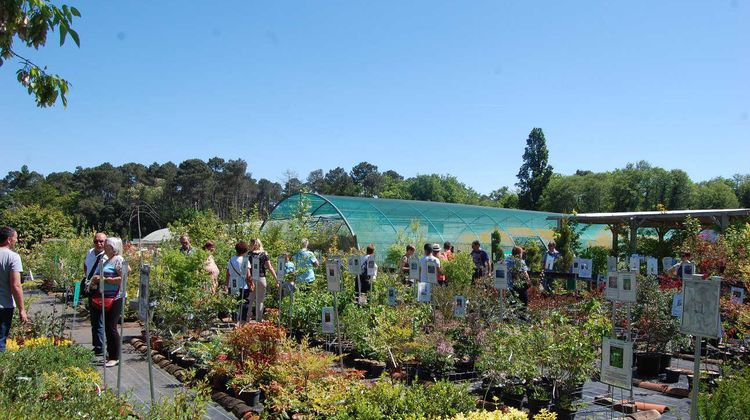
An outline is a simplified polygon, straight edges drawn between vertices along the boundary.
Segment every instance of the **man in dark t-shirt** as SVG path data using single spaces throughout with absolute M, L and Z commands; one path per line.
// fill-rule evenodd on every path
M 489 257 L 487 253 L 481 249 L 480 241 L 476 240 L 472 242 L 472 250 L 470 254 L 473 260 L 475 266 L 473 276 L 473 280 L 476 280 L 480 278 L 485 276 L 490 270 L 490 266 Z

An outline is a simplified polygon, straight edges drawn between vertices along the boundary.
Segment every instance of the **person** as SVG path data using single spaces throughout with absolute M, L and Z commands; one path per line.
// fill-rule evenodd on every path
M 302 239 L 301 248 L 294 256 L 294 263 L 297 268 L 297 283 L 304 284 L 310 284 L 314 282 L 315 276 L 314 268 L 318 267 L 319 263 L 314 253 L 313 253 L 307 249 L 309 244 L 308 239 Z
M 245 285 L 240 294 L 244 301 L 240 309 L 240 313 L 238 317 L 238 321 L 246 321 L 249 310 L 249 298 L 252 287 L 251 272 L 250 264 L 247 262 L 249 247 L 245 241 L 240 241 L 235 244 L 235 255 L 231 257 L 227 264 L 226 277 L 226 288 L 227 292 L 232 293 L 230 280 L 239 280 L 244 279 Z
M 266 274 L 270 272 L 280 288 L 279 280 L 268 255 L 265 251 L 262 242 L 259 238 L 251 240 L 251 244 L 252 250 L 249 256 L 252 265 L 253 258 L 258 258 L 259 263 L 258 272 L 259 276 L 252 279 L 255 286 L 255 294 L 251 293 L 249 301 L 250 305 L 255 304 L 255 317 L 256 321 L 261 322 L 263 318 L 264 308 L 264 302 L 266 294 L 267 285 Z
M 690 259 L 691 255 L 690 251 L 683 250 L 680 255 L 681 257 L 680 261 L 675 264 L 669 268 L 668 273 L 671 277 L 676 277 L 674 278 L 682 279 L 683 264 L 694 264 Z
M 209 254 L 204 264 L 203 268 L 209 275 L 211 280 L 210 291 L 215 293 L 218 288 L 218 279 L 220 271 L 214 259 L 213 254 L 215 250 L 215 245 L 213 241 L 207 240 L 203 246 L 203 250 L 207 251 Z
M 360 262 L 360 274 L 357 279 L 357 283 L 355 292 L 360 300 L 371 290 L 371 286 L 377 275 L 378 266 L 375 261 L 375 245 L 371 243 L 366 247 L 366 253 L 362 258 Z M 370 265 L 372 265 L 373 270 L 370 270 Z
M 402 256 L 400 264 L 400 273 L 402 276 L 402 281 L 405 283 L 410 283 L 409 273 L 410 275 L 409 259 L 414 255 L 415 251 L 415 246 L 409 243 L 406 247 L 406 252 L 404 256 Z
M 107 358 L 106 367 L 113 367 L 119 365 L 121 338 L 117 327 L 121 316 L 123 301 L 126 292 L 122 290 L 123 258 L 123 244 L 120 238 L 110 237 L 105 240 L 104 251 L 107 259 L 91 280 L 92 308 L 91 317 L 101 317 L 104 311 L 104 327 L 106 338 L 106 353 Z M 104 300 L 101 299 L 102 289 Z
M 84 282 L 81 286 L 81 290 L 84 290 L 86 295 L 88 295 L 88 306 L 90 317 L 93 350 L 96 356 L 101 356 L 103 351 L 104 336 L 105 336 L 104 326 L 101 321 L 101 316 L 96 316 L 90 315 L 93 313 L 91 300 L 92 298 L 90 291 L 90 283 L 92 278 L 100 268 L 99 265 L 107 261 L 107 257 L 104 251 L 105 244 L 107 237 L 103 232 L 98 232 L 94 235 L 93 242 L 93 247 L 86 254 L 83 267 L 84 271 Z
M 487 253 L 481 248 L 481 243 L 477 240 L 472 241 L 472 250 L 470 254 L 473 260 L 474 264 L 474 270 L 472 278 L 472 281 L 475 281 L 487 275 L 490 271 L 490 266 L 489 257 Z
M 432 245 L 432 250 L 433 256 L 437 258 L 442 261 L 447 261 L 447 257 L 444 252 L 441 252 L 440 246 L 437 242 Z M 442 266 L 441 264 L 437 277 L 438 284 L 445 285 L 446 278 L 444 273 L 442 270 Z
M 531 283 L 528 273 L 528 268 L 523 258 L 523 248 L 514 245 L 511 255 L 507 261 L 508 275 L 508 286 L 518 297 L 524 307 L 528 307 L 528 288 L 530 287 Z
M 545 291 L 551 291 L 551 286 L 552 276 L 547 274 L 554 272 L 554 267 L 555 261 L 559 258 L 561 254 L 556 248 L 556 242 L 552 240 L 548 242 L 548 248 L 547 252 L 543 255 L 542 285 Z
M 441 274 L 442 272 L 441 264 L 439 259 L 433 255 L 433 245 L 426 243 L 423 248 L 424 252 L 424 256 L 420 260 L 420 282 L 428 282 L 427 263 L 428 261 L 433 262 L 437 265 L 438 274 Z
M 283 271 L 277 274 L 280 276 L 281 286 L 281 298 L 285 295 L 289 295 L 291 302 L 289 306 L 289 321 L 292 317 L 292 311 L 294 299 L 294 294 L 296 290 L 295 282 L 296 278 L 294 274 L 296 270 L 294 263 L 290 261 L 289 253 L 285 252 L 281 254 L 284 260 Z M 280 301 L 279 305 L 281 305 Z
M 452 242 L 446 241 L 443 246 L 443 253 L 441 254 L 443 257 L 442 259 L 449 261 L 452 261 L 454 257 L 453 247 L 451 243 Z
M 186 234 L 184 234 L 180 236 L 179 241 L 181 245 L 180 252 L 185 255 L 190 255 L 194 253 L 195 252 L 191 245 L 189 236 Z
M 17 231 L 10 227 L 0 228 L 0 352 L 4 352 L 6 348 L 6 341 L 10 331 L 15 307 L 18 307 L 20 320 L 24 323 L 28 322 L 28 317 L 24 305 L 23 292 L 21 284 L 21 274 L 23 270 L 21 258 L 13 249 L 18 239 Z

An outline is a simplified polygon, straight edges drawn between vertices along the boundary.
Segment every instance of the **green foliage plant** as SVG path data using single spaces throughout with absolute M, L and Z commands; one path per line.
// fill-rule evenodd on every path
M 750 368 L 744 367 L 735 371 L 720 381 L 718 386 L 712 393 L 702 392 L 698 394 L 698 410 L 700 418 L 708 420 L 739 419 L 743 419 L 750 418 L 750 401 L 747 397 L 750 393 Z

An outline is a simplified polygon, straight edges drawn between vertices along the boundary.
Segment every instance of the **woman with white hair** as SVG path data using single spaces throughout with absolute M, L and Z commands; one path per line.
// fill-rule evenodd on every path
M 102 317 L 102 310 L 104 314 L 104 325 L 107 347 L 107 358 L 106 367 L 113 367 L 118 365 L 119 359 L 121 340 L 117 327 L 122 308 L 124 293 L 122 289 L 122 270 L 124 260 L 122 256 L 123 248 L 122 239 L 114 237 L 108 237 L 105 242 L 104 251 L 107 259 L 91 280 L 91 317 Z M 103 300 L 100 286 L 100 282 L 103 289 Z

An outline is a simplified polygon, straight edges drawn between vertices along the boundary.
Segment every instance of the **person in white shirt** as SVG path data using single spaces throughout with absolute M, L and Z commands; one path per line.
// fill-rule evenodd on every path
M 358 277 L 357 293 L 359 297 L 368 293 L 371 289 L 372 281 L 376 278 L 378 266 L 375 262 L 375 246 L 371 242 L 366 249 L 366 254 L 362 259 L 360 263 L 360 274 Z M 372 271 L 367 267 L 372 261 Z
M 441 274 L 442 272 L 440 261 L 441 260 L 433 255 L 433 245 L 426 243 L 424 246 L 424 251 L 425 255 L 420 259 L 420 282 L 428 282 L 427 269 L 427 262 L 430 261 L 436 264 L 438 270 L 438 274 Z M 437 245 L 438 251 L 439 249 L 439 245 Z
M 23 323 L 28 322 L 28 317 L 25 309 L 21 282 L 22 262 L 20 256 L 12 250 L 17 242 L 18 238 L 17 232 L 12 227 L 4 227 L 0 229 L 0 353 L 5 351 L 6 345 L 6 340 L 11 328 L 13 315 L 17 306 L 20 319 Z

